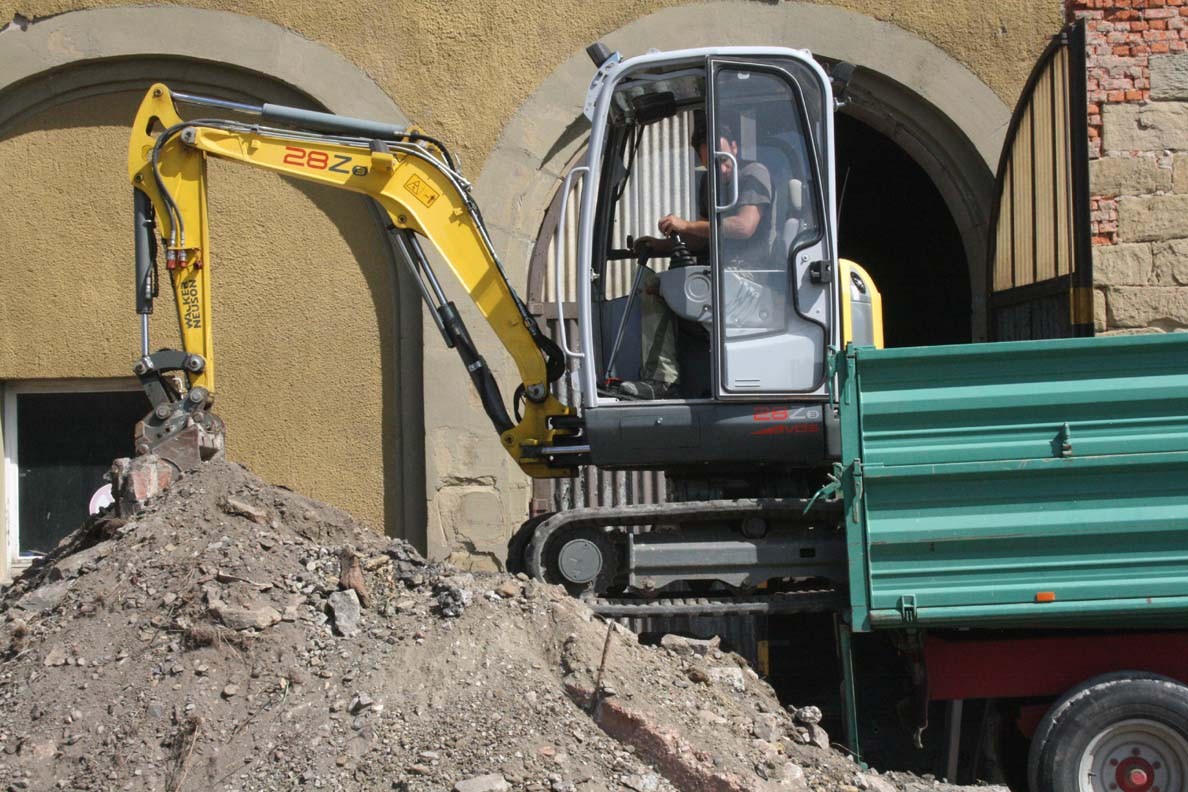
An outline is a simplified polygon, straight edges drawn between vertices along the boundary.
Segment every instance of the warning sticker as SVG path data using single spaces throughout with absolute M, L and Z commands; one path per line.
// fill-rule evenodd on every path
M 440 196 L 430 185 L 425 182 L 417 175 L 412 175 L 403 187 L 427 207 L 431 207 Z

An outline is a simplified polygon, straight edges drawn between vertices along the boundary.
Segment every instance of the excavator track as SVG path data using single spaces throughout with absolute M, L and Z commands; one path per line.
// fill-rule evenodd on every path
M 625 533 L 641 527 L 676 524 L 686 526 L 725 520 L 738 521 L 754 517 L 785 522 L 829 522 L 841 518 L 841 504 L 833 501 L 817 502 L 796 498 L 697 501 L 606 507 L 586 507 L 559 512 L 536 520 L 527 527 L 531 532 L 524 555 L 525 571 L 536 579 L 549 580 L 546 549 L 553 538 L 581 529 L 604 531 L 610 529 Z M 818 588 L 810 590 L 786 591 L 740 596 L 691 596 L 684 592 L 670 597 L 650 595 L 637 597 L 591 597 L 588 592 L 582 596 L 597 614 L 613 618 L 672 616 L 762 615 L 830 611 L 845 606 L 845 594 L 837 588 Z
M 827 612 L 838 610 L 846 605 L 847 600 L 843 592 L 832 588 L 805 591 L 779 592 L 763 596 L 735 597 L 703 597 L 640 599 L 636 598 L 596 598 L 584 600 L 597 615 L 609 618 L 672 617 L 679 616 L 768 615 Z

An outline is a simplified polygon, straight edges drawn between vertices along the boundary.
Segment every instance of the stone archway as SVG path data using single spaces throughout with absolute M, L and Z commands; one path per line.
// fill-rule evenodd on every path
M 771 5 L 727 1 L 670 8 L 648 15 L 604 36 L 601 41 L 629 56 L 652 48 L 677 49 L 697 46 L 763 44 L 808 48 L 824 60 L 846 60 L 859 66 L 847 112 L 888 137 L 908 152 L 935 183 L 960 230 L 970 270 L 973 339 L 985 338 L 984 256 L 994 171 L 1010 110 L 977 76 L 942 49 L 894 25 L 831 6 L 792 2 Z M 586 127 L 581 109 L 592 70 L 588 57 L 580 51 L 555 70 L 509 122 L 476 184 L 476 193 L 493 209 L 487 216 L 513 267 L 530 259 L 533 244 L 565 166 L 584 145 Z M 523 281 L 527 273 L 513 271 L 513 277 Z
M 48 122 L 47 140 L 85 140 L 86 124 L 72 117 L 73 108 L 83 109 L 109 127 L 122 127 L 130 119 L 104 108 L 104 102 L 123 103 L 156 79 L 233 98 L 280 102 L 403 124 L 408 122 L 398 106 L 362 71 L 334 51 L 269 22 L 239 14 L 182 7 L 125 7 L 72 12 L 27 24 L 11 26 L 0 35 L 0 142 L 18 134 L 21 147 L 40 156 L 35 140 Z M 369 504 L 363 511 L 421 547 L 425 546 L 424 455 L 422 424 L 420 303 L 415 287 L 409 286 L 378 211 L 367 200 L 302 186 L 284 190 L 290 203 L 318 218 L 321 228 L 338 228 L 342 234 L 332 249 L 343 258 L 360 261 L 357 272 L 349 269 L 351 260 L 330 262 L 354 279 L 354 295 L 368 302 L 346 325 L 361 327 L 379 345 L 368 352 L 380 372 L 356 378 L 369 389 L 343 394 L 361 408 L 347 411 L 337 395 L 318 386 L 352 388 L 337 382 L 334 355 L 318 355 L 319 342 L 307 339 L 324 331 L 327 350 L 333 346 L 336 316 L 306 317 L 306 333 L 272 338 L 273 358 L 294 372 L 310 371 L 308 381 L 317 392 L 276 394 L 277 404 L 296 412 L 281 421 L 323 426 L 310 450 L 273 437 L 267 450 L 282 464 L 317 453 L 318 443 L 334 457 L 320 467 L 309 462 L 297 478 L 311 490 L 341 491 L 344 504 Z M 266 253 L 258 258 L 268 263 L 253 274 L 226 272 L 227 280 L 259 277 L 259 297 L 245 286 L 233 307 L 242 315 L 255 311 L 276 320 L 276 289 L 285 282 L 279 273 L 317 285 L 324 277 L 314 254 L 302 262 L 268 260 Z M 74 365 L 73 377 L 123 374 L 132 352 L 111 350 L 111 360 L 80 366 L 80 360 L 44 354 L 9 366 L 8 377 L 58 377 Z M 234 178 L 239 190 L 223 190 L 227 216 L 252 212 L 253 186 L 260 196 L 273 196 L 284 181 L 240 169 Z M 229 360 L 242 360 L 255 349 L 255 339 L 225 336 Z M 117 339 L 125 337 L 119 320 L 102 320 L 93 335 Z M 86 170 L 86 159 L 70 149 L 58 149 L 64 167 Z M 131 203 L 102 208 L 102 216 L 119 228 Z M 236 430 L 245 447 L 260 439 L 261 431 L 249 421 Z M 261 221 L 261 238 L 280 233 L 276 214 Z M 231 240 L 216 239 L 216 250 L 229 260 Z M 109 168 L 113 184 L 123 184 L 123 169 Z M 232 180 L 219 169 L 211 173 L 224 186 Z M 83 207 L 95 196 L 67 196 Z M 27 173 L 33 195 L 40 179 Z M 172 309 L 166 303 L 157 311 L 165 317 Z M 337 419 L 343 425 L 333 430 L 323 428 Z M 359 310 L 357 301 L 342 310 Z
M 332 112 L 404 124 L 408 121 L 395 103 L 368 76 L 336 52 L 267 21 L 235 13 L 174 6 L 143 7 L 135 6 L 70 12 L 21 26 L 11 26 L 0 35 L 0 95 L 6 96 L 26 82 L 61 69 L 126 58 L 153 57 L 211 63 L 257 73 L 299 91 Z M 56 80 L 36 91 L 31 83 L 23 87 L 49 101 L 63 89 Z M 32 101 L 26 98 L 25 105 L 33 110 Z

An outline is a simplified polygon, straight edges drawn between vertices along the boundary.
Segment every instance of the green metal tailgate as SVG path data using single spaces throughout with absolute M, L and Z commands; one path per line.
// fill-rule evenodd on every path
M 1188 333 L 881 350 L 852 347 L 838 360 L 854 627 L 859 630 L 890 626 L 1085 626 L 1099 624 L 1188 625 Z

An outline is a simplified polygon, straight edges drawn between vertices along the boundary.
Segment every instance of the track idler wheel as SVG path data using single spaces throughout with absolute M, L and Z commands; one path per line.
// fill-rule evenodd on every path
M 543 549 L 541 576 L 546 583 L 563 585 L 571 595 L 578 596 L 587 593 L 602 595 L 611 588 L 619 568 L 619 555 L 618 548 L 605 531 L 590 527 L 577 527 L 570 529 L 561 529 L 547 538 L 547 543 Z

